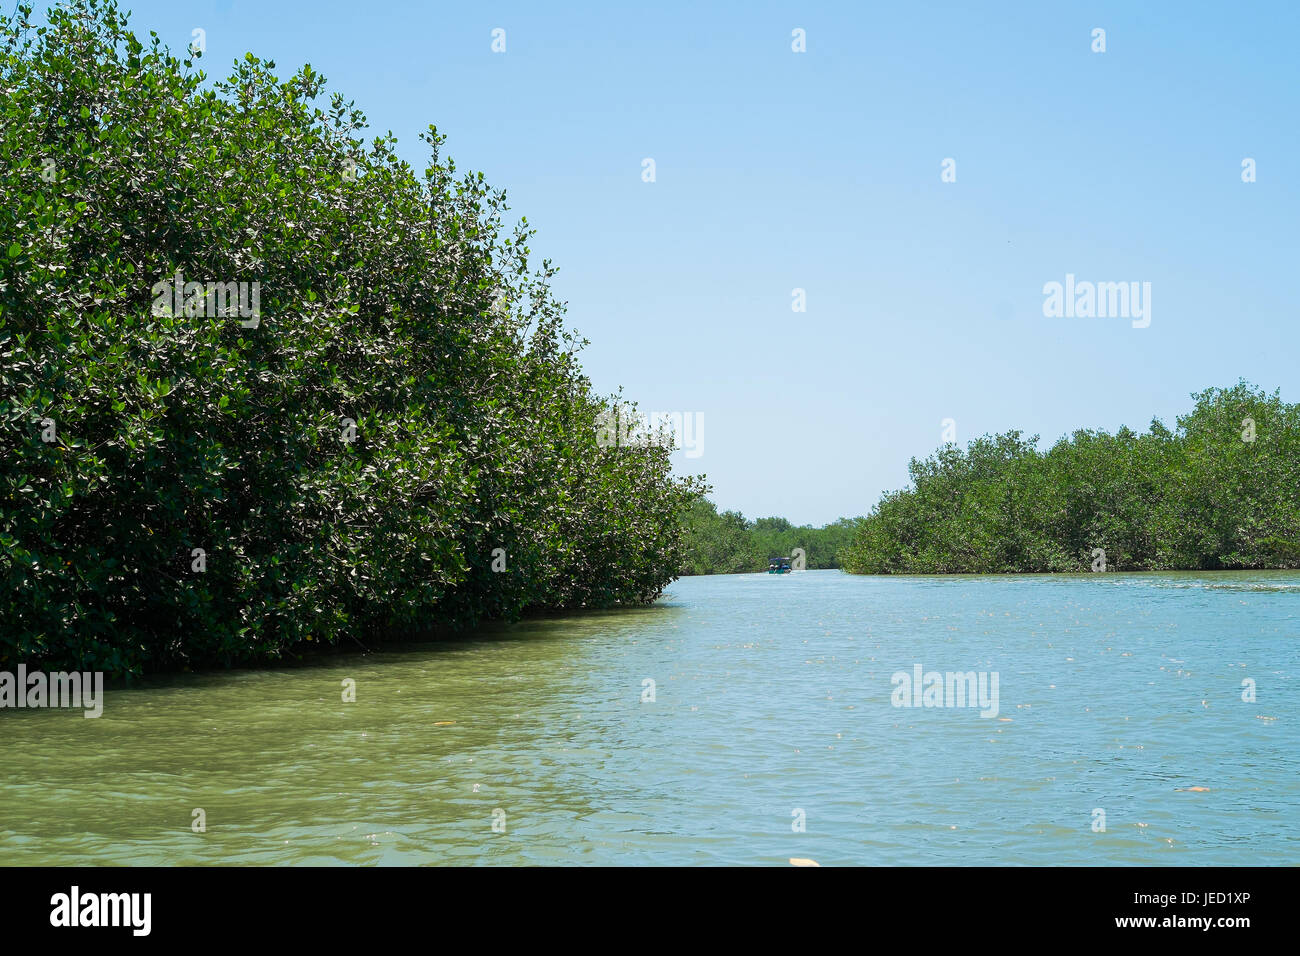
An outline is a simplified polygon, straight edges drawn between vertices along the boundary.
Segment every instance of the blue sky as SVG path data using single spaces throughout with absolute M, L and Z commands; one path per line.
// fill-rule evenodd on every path
M 600 392 L 620 386 L 646 410 L 702 413 L 701 457 L 674 456 L 680 471 L 708 473 L 719 506 L 815 524 L 868 512 L 881 493 L 907 483 L 907 461 L 940 445 L 943 418 L 954 418 L 958 442 L 1014 427 L 1050 440 L 1079 427 L 1140 426 L 1187 410 L 1190 392 L 1244 378 L 1297 401 L 1300 83 L 1300 4 L 1158 3 L 655 4 L 338 2 L 330 0 L 139 0 L 129 4 L 137 33 L 156 30 L 177 52 L 204 28 L 207 72 L 222 76 L 247 49 L 275 61 L 284 74 L 307 62 L 368 114 L 374 134 L 392 130 L 417 169 L 427 158 L 417 133 L 435 123 L 460 169 L 480 170 L 539 231 L 531 248 L 561 266 L 555 290 L 569 303 L 569 322 L 591 340 L 584 364 Z M 1043 286 L 1070 273 L 1080 281 L 1151 282 L 1151 326 L 1135 330 L 1126 318 L 1045 318 Z M 791 52 L 793 29 L 806 30 L 807 53 Z M 1242 183 L 1242 159 L 1255 159 L 1257 182 Z M 792 289 L 806 290 L 807 312 L 792 312 Z M 956 160 L 956 182 L 940 181 L 945 158 Z M 1094 27 L 1106 30 L 1106 52 L 1092 52 Z M 656 182 L 642 181 L 642 159 L 655 159 Z M 492 52 L 493 29 L 505 29 L 506 52 Z

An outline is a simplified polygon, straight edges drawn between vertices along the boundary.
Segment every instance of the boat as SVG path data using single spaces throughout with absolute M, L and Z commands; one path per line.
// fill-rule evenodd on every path
M 770 559 L 767 573 L 772 574 L 787 574 L 792 572 L 790 559 L 785 557 L 774 557 Z

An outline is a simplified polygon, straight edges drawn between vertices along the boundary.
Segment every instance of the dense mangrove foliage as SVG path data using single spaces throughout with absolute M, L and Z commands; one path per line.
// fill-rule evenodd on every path
M 1235 387 L 1210 389 L 1194 395 L 1195 407 L 1170 429 L 1156 420 L 1146 433 L 1080 430 L 1039 452 L 1036 438 L 1025 439 L 1016 431 L 975 441 L 964 450 L 949 444 L 925 460 L 910 462 L 911 487 L 885 496 L 863 523 L 843 557 L 844 569 L 859 573 L 963 573 L 1300 568 L 1300 408 L 1241 381 Z
M 840 568 L 838 553 L 852 541 L 858 519 L 844 518 L 824 527 L 796 526 L 784 518 L 771 517 L 748 520 L 741 513 L 734 511 L 719 512 L 711 501 L 700 497 L 690 510 L 686 527 L 683 575 L 693 575 L 755 572 L 765 570 L 771 557 L 795 557 L 796 549 L 802 549 L 806 569 Z
M 655 598 L 684 562 L 681 520 L 701 488 L 672 474 L 662 446 L 600 447 L 598 421 L 614 400 L 595 397 L 575 355 L 584 342 L 565 327 L 550 288 L 553 266 L 530 267 L 527 224 L 505 225 L 505 196 L 444 158 L 435 128 L 425 134 L 430 160 L 421 174 L 396 157 L 392 135 L 363 140 L 365 117 L 308 66 L 281 80 L 270 63 L 248 54 L 225 81 L 209 82 L 189 54 L 177 59 L 154 37 L 142 43 L 112 0 L 77 0 L 50 10 L 40 26 L 25 5 L 0 25 L 0 660 L 123 672 L 273 659 L 307 645 L 455 627 L 527 611 L 643 602 Z

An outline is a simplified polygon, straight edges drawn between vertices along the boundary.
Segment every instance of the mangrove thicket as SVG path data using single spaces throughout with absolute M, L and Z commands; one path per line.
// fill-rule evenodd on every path
M 581 345 L 551 291 L 552 264 L 530 265 L 527 223 L 507 224 L 505 198 L 479 175 L 458 173 L 433 126 L 424 137 L 429 159 L 420 172 L 398 158 L 391 134 L 365 139 L 366 117 L 308 65 L 286 78 L 250 52 L 225 80 L 209 81 L 189 53 L 173 56 L 155 35 L 139 39 L 112 0 L 79 0 L 51 9 L 39 25 L 26 5 L 0 20 L 0 660 L 118 673 L 274 659 L 308 644 L 406 634 L 547 610 L 651 601 L 684 563 L 680 518 L 700 489 L 672 475 L 662 446 L 600 447 L 597 424 L 613 400 L 596 397 L 576 358 Z
M 885 496 L 862 524 L 841 559 L 846 570 L 859 573 L 967 573 L 1300 568 L 1300 407 L 1242 381 L 1229 388 L 1211 388 L 1194 395 L 1194 407 L 1170 428 L 1155 419 L 1146 432 L 1079 430 L 1041 451 L 1036 437 L 1025 438 L 1017 431 L 981 438 L 963 449 L 949 443 L 924 460 L 911 461 L 909 487 Z

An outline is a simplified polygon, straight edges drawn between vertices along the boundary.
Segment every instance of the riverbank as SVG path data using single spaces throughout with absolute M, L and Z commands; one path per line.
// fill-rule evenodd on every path
M 0 662 L 120 675 L 276 661 L 301 647 L 517 618 L 528 610 L 618 606 L 654 601 L 682 563 L 680 516 L 704 487 L 699 479 L 677 477 L 661 446 L 610 447 L 600 436 L 618 399 L 595 394 L 577 356 L 583 346 L 550 288 L 554 266 L 529 259 L 531 232 L 481 176 L 457 171 L 432 126 L 422 135 L 429 162 L 419 170 L 398 157 L 392 137 L 368 137 L 364 114 L 309 66 L 282 77 L 272 62 L 247 52 L 225 79 L 204 79 L 198 51 L 171 57 L 156 33 L 141 40 L 112 2 L 73 0 L 37 15 L 21 5 L 1 15 L 0 196 L 7 236 L 0 257 L 0 390 L 8 402 L 0 427 Z
M 684 521 L 684 559 L 681 573 L 685 576 L 715 574 L 748 573 L 766 570 L 771 557 L 784 557 L 799 561 L 801 568 L 812 570 L 838 568 L 840 552 L 851 543 L 860 518 L 844 518 L 823 527 L 796 526 L 784 518 L 774 517 L 747 519 L 740 512 L 727 510 L 720 513 L 712 501 L 701 497 L 693 504 Z
M 1078 430 L 1041 452 L 1036 438 L 1013 431 L 976 440 L 964 449 L 948 444 L 923 461 L 912 460 L 908 488 L 886 495 L 858 527 L 853 543 L 840 554 L 844 569 L 859 574 L 924 573 L 992 573 L 1148 570 L 1300 569 L 1300 407 L 1243 382 L 1229 388 L 1207 390 L 1193 396 L 1196 405 L 1170 429 L 1154 420 L 1147 432 Z

